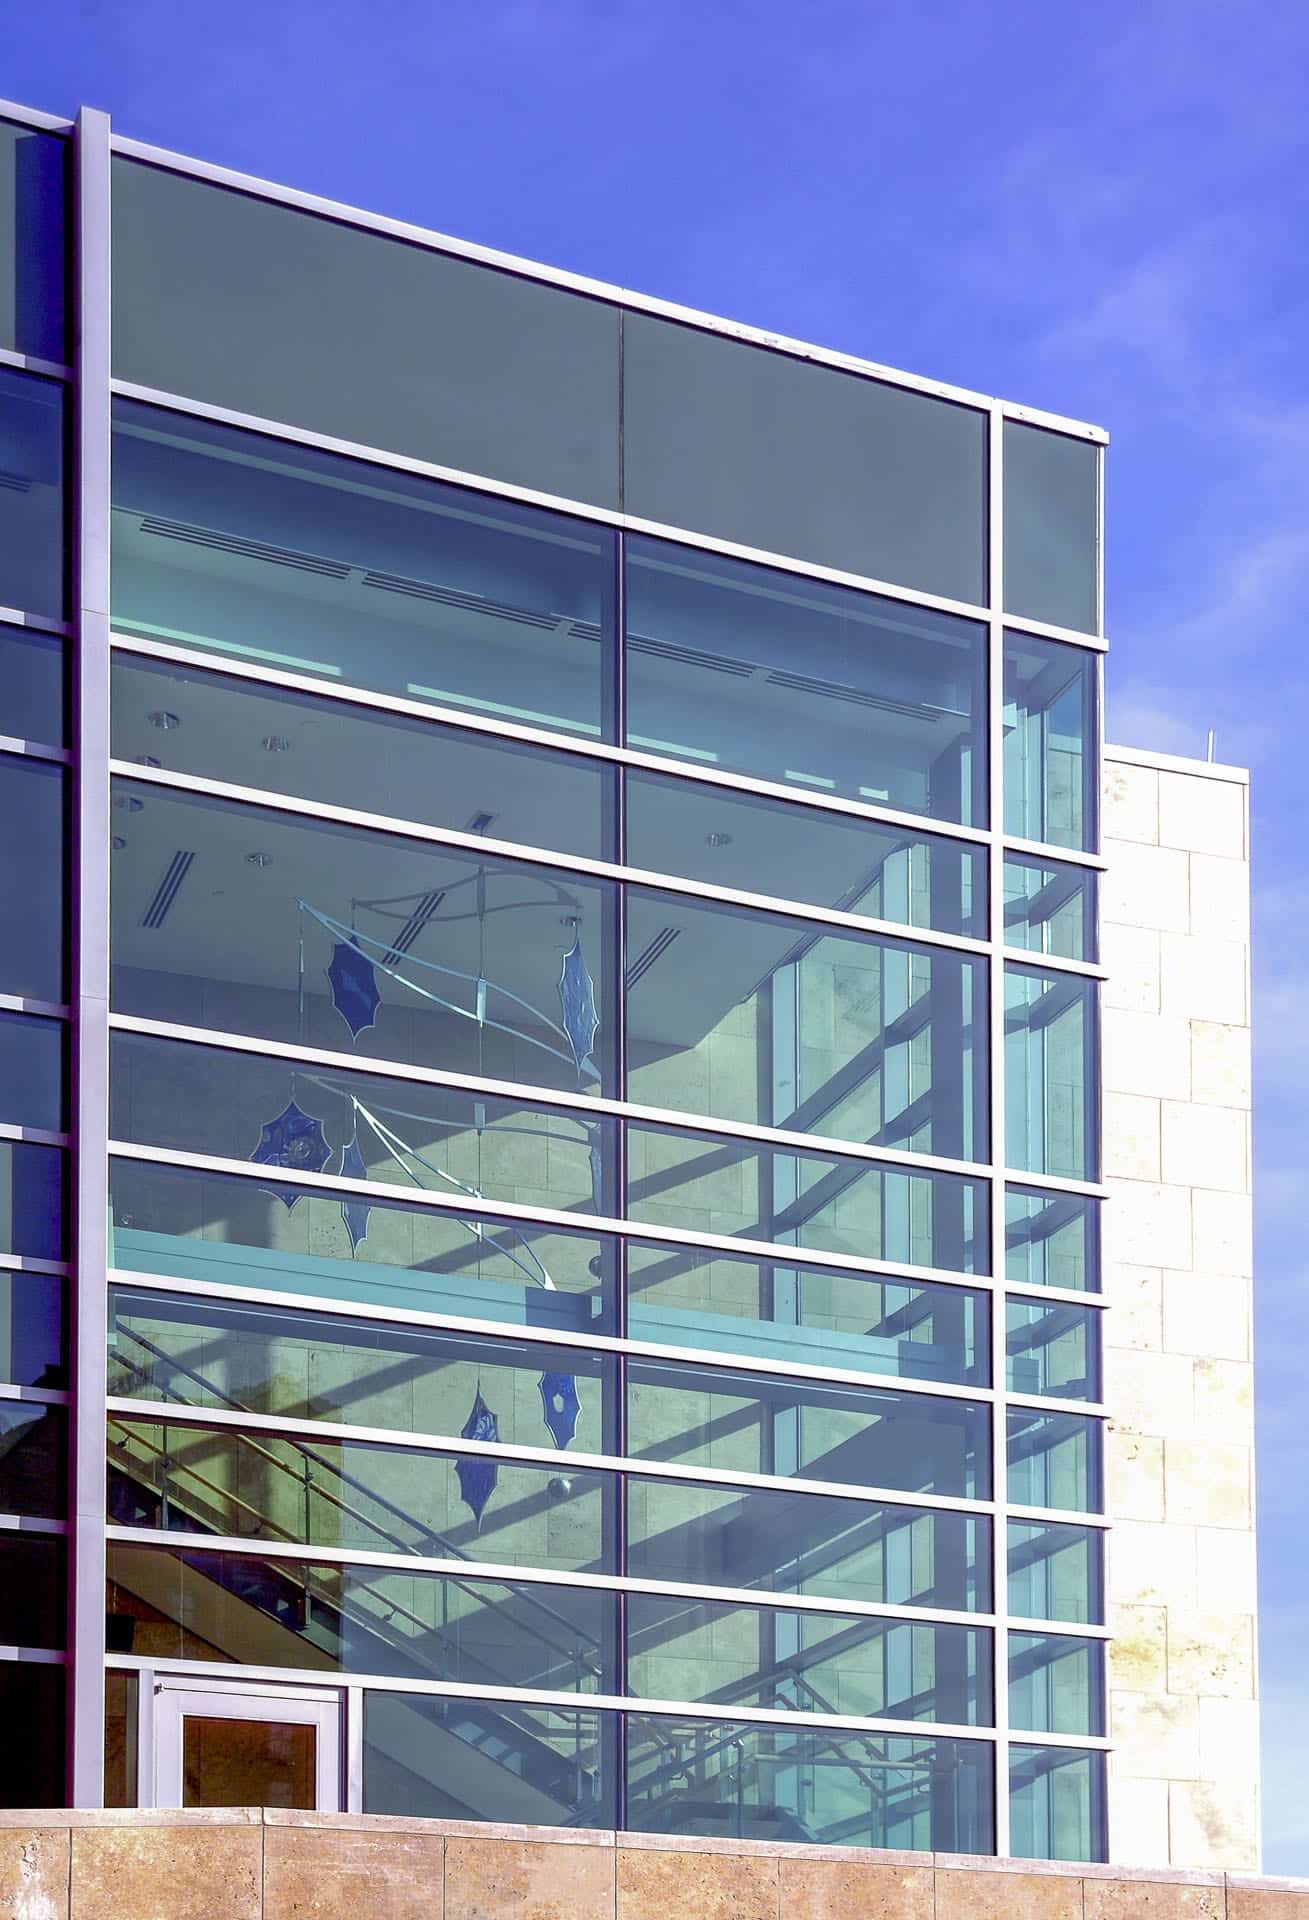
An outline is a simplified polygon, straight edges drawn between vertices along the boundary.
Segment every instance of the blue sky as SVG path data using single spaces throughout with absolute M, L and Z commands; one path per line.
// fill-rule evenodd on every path
M 1301 1771 L 1309 1713 L 1303 1406 L 1309 1319 L 1298 1238 L 1309 1026 L 1301 929 L 1309 901 L 1309 667 L 1294 637 L 1294 607 L 1309 596 L 1309 112 L 1309 10 L 1291 0 L 1103 0 L 1096 6 L 1015 0 L 753 0 L 224 0 L 52 0 L 5 10 L 0 93 L 57 111 L 102 105 L 124 133 L 803 338 L 1104 424 L 1112 431 L 1108 491 L 1109 735 L 1118 741 L 1198 754 L 1215 726 L 1219 757 L 1254 768 L 1261 1578 L 1267 1871 L 1309 1872 Z

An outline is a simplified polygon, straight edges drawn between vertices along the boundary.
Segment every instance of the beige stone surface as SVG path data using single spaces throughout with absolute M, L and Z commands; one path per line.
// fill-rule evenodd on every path
M 1118 1518 L 1161 1523 L 1165 1520 L 1164 1443 L 1161 1437 L 1114 1428 L 1109 1431 L 1106 1442 L 1106 1480 L 1109 1511 Z
M 1191 1098 L 1200 1103 L 1248 1109 L 1251 1103 L 1252 1085 L 1251 1041 L 1249 1028 L 1243 1026 L 1196 1020 L 1191 1023 Z
M 1159 773 L 1154 769 L 1111 761 L 1104 767 L 1102 787 L 1102 831 L 1106 839 L 1157 845 L 1159 838 Z
M 1084 1884 L 1084 1920 L 1223 1920 L 1225 1909 L 1225 1890 L 1221 1883 L 1193 1885 L 1178 1882 L 1129 1879 L 1088 1879 Z
M 222 1920 L 261 1920 L 263 1827 L 257 1825 L 121 1826 L 72 1830 L 70 1920 L 214 1920 L 216 1900 L 221 1900 Z
M 1163 1312 L 1164 1275 L 1160 1269 L 1116 1264 L 1107 1276 L 1106 1291 L 1111 1300 L 1113 1311 L 1107 1318 L 1104 1343 L 1109 1351 L 1124 1349 L 1158 1350 L 1165 1346 Z
M 778 1920 L 778 1860 L 774 1855 L 672 1852 L 661 1849 L 631 1849 L 620 1844 L 617 1850 L 617 1920 L 717 1920 Z M 572 1920 L 561 1913 L 558 1920 Z
M 1206 1436 L 1165 1440 L 1165 1496 L 1169 1520 L 1200 1526 L 1248 1529 L 1251 1523 L 1251 1448 Z
M 1189 928 L 1189 864 L 1186 852 L 1136 843 L 1113 847 L 1110 864 L 1102 879 L 1101 910 L 1105 923 L 1185 934 Z
M 445 1920 L 565 1920 L 602 1920 L 613 1913 L 615 1893 L 615 1855 L 609 1847 L 581 1847 L 564 1851 L 549 1842 L 451 1837 L 446 1843 L 445 1872 Z
M 1249 1114 L 1235 1108 L 1166 1101 L 1162 1102 L 1162 1133 L 1161 1176 L 1167 1184 L 1241 1193 L 1248 1188 Z
M 1135 1093 L 1150 1097 L 1186 1100 L 1190 1094 L 1191 1056 L 1191 1022 L 1177 1010 L 1165 1007 L 1161 1014 L 1120 1011 L 1105 1014 L 1102 1035 L 1102 1061 L 1105 1090 Z
M 265 1839 L 263 1920 L 363 1920 L 441 1920 L 445 1839 L 438 1834 L 340 1830 L 326 1827 L 268 1827 Z
M 1192 1265 L 1192 1199 L 1188 1191 L 1135 1180 L 1108 1179 L 1110 1199 L 1102 1226 L 1106 1261 L 1182 1270 Z
M 1112 1816 L 1113 1820 L 1112 1848 L 1117 1861 L 1128 1864 L 1156 1861 L 1161 1857 L 1161 1835 L 1166 1853 L 1168 1826 L 1168 1783 L 1164 1778 L 1131 1778 L 1121 1764 L 1116 1764 L 1113 1780 Z
M 1159 1777 L 1170 1781 L 1196 1778 L 1200 1768 L 1199 1702 L 1191 1697 L 1166 1692 L 1110 1691 L 1110 1727 L 1121 1769 L 1129 1777 Z M 1153 1848 L 1150 1864 L 1165 1864 L 1158 1859 L 1160 1848 Z
M 1159 773 L 1159 836 L 1162 846 L 1242 860 L 1246 853 L 1245 812 L 1246 787 L 1240 783 L 1205 774 L 1163 770 Z
M 1161 995 L 1160 935 L 1156 929 L 1107 923 L 1102 928 L 1101 959 L 1109 974 L 1102 991 L 1102 1005 L 1106 1008 L 1156 1014 L 1160 1011 Z
M 1167 1690 L 1167 1612 L 1163 1607 L 1119 1606 L 1114 1609 L 1111 1622 L 1114 1636 L 1107 1651 L 1110 1689 L 1159 1694 Z
M 1044 1874 L 961 1868 L 944 1868 L 937 1870 L 935 1920 L 1082 1920 L 1082 1883 L 1078 1878 Z
M 1164 931 L 1161 936 L 1161 1004 L 1164 1014 L 1225 1024 L 1243 1024 L 1248 1016 L 1247 982 L 1248 948 L 1238 941 Z
M 11 1828 L 0 1834 L 0 1920 L 65 1920 L 68 1910 L 70 1835 L 66 1829 L 47 1827 Z
M 1190 932 L 1229 941 L 1244 941 L 1250 918 L 1250 887 L 1249 868 L 1245 860 L 1196 852 L 1190 856 Z
M 1243 1886 L 1235 1879 L 1227 1884 L 1227 1920 L 1309 1920 L 1309 1885 L 1302 1890 L 1249 1886 Z
M 1192 1272 L 1181 1273 L 1165 1272 L 1162 1276 L 1163 1345 L 1169 1352 L 1239 1360 L 1248 1359 L 1251 1342 L 1251 1306 L 1249 1282 L 1238 1276 Z
M 1259 1848 L 1257 1787 L 1252 1780 L 1196 1780 L 1170 1782 L 1170 1842 L 1174 1863 L 1180 1866 L 1199 1865 L 1219 1857 L 1232 1868 L 1251 1870 L 1258 1866 Z
M 779 1859 L 779 1912 L 787 1920 L 933 1920 L 934 1900 L 933 1875 L 929 1866 L 907 1867 L 858 1862 L 784 1858 Z M 940 1920 L 946 1920 L 939 1892 L 936 1896 L 936 1912 Z
M 1152 1096 L 1106 1090 L 1103 1099 L 1104 1170 L 1105 1177 L 1158 1182 L 1161 1177 L 1162 1156 L 1161 1101 Z
M 1228 1699 L 1252 1699 L 1254 1690 L 1254 1648 L 1253 1621 L 1247 1616 L 1232 1613 L 1188 1612 L 1173 1608 L 1168 1618 L 1168 1686 L 1173 1694 L 1194 1695 L 1198 1701 L 1207 1696 Z

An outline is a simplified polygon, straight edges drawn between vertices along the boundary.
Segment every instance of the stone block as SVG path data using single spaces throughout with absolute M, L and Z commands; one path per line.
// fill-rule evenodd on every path
M 1270 1886 L 1257 1884 L 1242 1885 L 1238 1879 L 1229 1879 L 1227 1889 L 1227 1920 L 1309 1920 L 1309 1887 Z
M 946 1866 L 939 1855 L 935 1881 L 935 1920 L 1082 1920 L 1082 1887 L 1078 1877 L 1043 1873 L 1026 1873 L 1009 1870 Z
M 1114 1606 L 1179 1606 L 1195 1610 L 1197 1603 L 1195 1528 L 1179 1524 L 1152 1524 L 1125 1520 L 1115 1522 L 1108 1539 L 1109 1595 Z
M 1103 1141 L 1104 1173 L 1106 1177 L 1158 1182 L 1161 1178 L 1161 1101 L 1146 1095 L 1106 1091 L 1103 1100 Z
M 1159 835 L 1161 846 L 1219 855 L 1240 861 L 1246 854 L 1245 814 L 1247 789 L 1244 784 L 1212 776 L 1161 770 L 1159 778 Z
M 5 1920 L 65 1920 L 68 1914 L 70 1838 L 67 1828 L 15 1826 L 0 1831 L 0 1915 Z
M 1158 1015 L 1106 1008 L 1102 1022 L 1102 1059 L 1105 1090 L 1184 1100 L 1189 1099 L 1191 1042 L 1189 1019 L 1171 1008 Z
M 1163 1275 L 1158 1269 L 1115 1264 L 1106 1275 L 1106 1291 L 1113 1310 L 1105 1318 L 1105 1349 L 1109 1352 L 1120 1350 L 1161 1350 L 1163 1346 Z
M 1089 1878 L 1084 1883 L 1084 1920 L 1224 1920 L 1225 1894 L 1222 1882 L 1191 1884 L 1175 1880 L 1120 1880 Z
M 1250 1362 L 1203 1357 L 1194 1359 L 1195 1410 L 1197 1425 L 1210 1431 L 1222 1431 L 1229 1441 L 1254 1444 L 1253 1369 Z
M 1102 771 L 1102 831 L 1104 840 L 1109 843 L 1121 841 L 1157 844 L 1159 835 L 1159 774 L 1157 770 L 1115 761 L 1106 753 Z M 1114 847 L 1108 846 L 1108 855 L 1112 857 Z
M 615 1878 L 614 1851 L 606 1846 L 572 1846 L 523 1840 L 460 1838 L 451 1836 L 446 1843 L 444 1920 L 556 1920 L 565 1911 L 574 1920 L 608 1920 L 613 1911 Z
M 1253 1870 L 1259 1863 L 1257 1788 L 1252 1781 L 1170 1781 L 1170 1838 L 1173 1864 L 1184 1867 L 1199 1864 L 1233 1870 Z
M 1244 860 L 1195 852 L 1190 855 L 1190 932 L 1248 944 L 1250 935 L 1250 868 Z
M 441 1920 L 444 1838 L 438 1833 L 277 1824 L 265 1828 L 263 1920 L 359 1920 Z M 504 1849 L 513 1843 L 498 1841 L 492 1844 Z
M 1196 1363 L 1191 1357 L 1164 1352 L 1126 1351 L 1114 1354 L 1111 1396 L 1115 1429 L 1121 1433 L 1148 1433 L 1170 1435 L 1189 1431 L 1194 1422 L 1194 1368 Z
M 220 1893 L 222 1920 L 260 1920 L 262 1829 L 257 1824 L 206 1825 L 190 1824 L 77 1828 L 72 1831 L 70 1920 L 193 1920 L 212 1920 Z
M 1179 1269 L 1192 1266 L 1192 1208 L 1189 1190 L 1169 1188 L 1150 1182 L 1107 1180 L 1112 1202 L 1104 1211 L 1104 1234 L 1105 1256 L 1109 1263 Z
M 1247 980 L 1248 948 L 1243 943 L 1208 936 L 1164 932 L 1161 938 L 1161 1014 L 1239 1026 L 1248 1020 Z
M 1260 1731 L 1258 1702 L 1254 1699 L 1233 1699 L 1206 1697 L 1199 1700 L 1201 1776 L 1214 1781 L 1235 1779 L 1247 1785 L 1260 1779 Z
M 1116 1770 L 1111 1774 L 1109 1795 L 1110 1841 L 1115 1862 L 1124 1865 L 1139 1865 L 1144 1862 L 1158 1863 L 1168 1858 L 1168 1786 L 1165 1780 L 1130 1778 Z
M 1109 974 L 1102 989 L 1102 1005 L 1109 1008 L 1157 1014 L 1160 1009 L 1160 939 L 1157 930 L 1106 923 L 1102 930 L 1101 959 Z
M 1235 1700 L 1254 1700 L 1254 1641 L 1252 1616 L 1172 1609 L 1168 1621 L 1168 1685 L 1171 1693 Z
M 1190 1439 L 1167 1439 L 1165 1445 L 1165 1501 L 1168 1523 L 1219 1528 L 1248 1529 L 1251 1523 L 1251 1448 L 1203 1436 Z
M 831 1861 L 782 1857 L 779 1861 L 780 1912 L 790 1920 L 933 1920 L 933 1876 L 930 1866 L 914 1867 L 836 1860 Z
M 1165 1183 L 1237 1193 L 1247 1192 L 1249 1182 L 1249 1114 L 1241 1109 L 1163 1101 L 1162 1106 L 1162 1178 Z
M 1167 1691 L 1167 1610 L 1161 1607 L 1119 1606 L 1113 1609 L 1111 1622 L 1114 1636 L 1108 1647 L 1109 1684 L 1112 1690 L 1161 1694 Z
M 1162 1438 L 1119 1430 L 1114 1426 L 1107 1435 L 1106 1454 L 1107 1510 L 1115 1520 L 1126 1519 L 1147 1522 L 1162 1522 L 1166 1518 Z
M 1174 1694 L 1110 1689 L 1110 1730 L 1121 1770 L 1133 1777 L 1161 1779 L 1196 1779 L 1200 1772 L 1199 1714 L 1197 1700 Z
M 1200 1527 L 1196 1529 L 1197 1587 L 1199 1601 L 1206 1610 L 1255 1615 L 1257 1610 L 1256 1532 L 1241 1533 L 1230 1529 Z
M 621 1845 L 617 1849 L 617 1920 L 666 1920 L 673 1914 L 680 1920 L 778 1920 L 778 1858 L 774 1855 L 739 1855 L 654 1848 L 633 1848 Z
M 1209 1273 L 1166 1273 L 1162 1275 L 1163 1344 L 1167 1351 L 1242 1361 L 1248 1358 L 1250 1349 L 1251 1313 L 1250 1282 L 1245 1278 Z
M 1252 1095 L 1251 1040 L 1249 1027 L 1196 1020 L 1191 1024 L 1191 1098 L 1200 1103 L 1239 1108 L 1250 1108 Z
M 1202 1270 L 1235 1274 L 1247 1278 L 1252 1276 L 1253 1252 L 1253 1217 L 1249 1195 L 1196 1190 L 1192 1194 L 1192 1224 L 1195 1266 Z M 1160 1260 L 1161 1265 L 1187 1264 Z
M 1182 934 L 1189 928 L 1189 862 L 1184 852 L 1128 842 L 1114 848 L 1108 869 L 1101 877 L 1101 907 L 1103 922 Z

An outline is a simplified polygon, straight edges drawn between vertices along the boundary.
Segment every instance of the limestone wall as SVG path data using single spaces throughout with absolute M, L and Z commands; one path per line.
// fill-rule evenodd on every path
M 1114 1858 L 1201 1867 L 1252 1868 L 1259 1861 L 1253 1471 L 1250 1107 L 1248 789 L 1244 772 L 1109 748 L 1104 773 L 1103 956 L 1108 969 L 1103 1024 L 1106 1209 L 1106 1392 L 1113 1414 L 1109 1445 L 1111 1680 L 1111 1844 Z

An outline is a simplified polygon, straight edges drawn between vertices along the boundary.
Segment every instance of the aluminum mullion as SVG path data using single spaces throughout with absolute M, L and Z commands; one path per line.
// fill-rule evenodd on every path
M 72 1268 L 69 1262 L 52 1261 L 32 1256 L 6 1254 L 0 1254 L 0 1271 L 30 1272 L 55 1276 L 65 1276 L 71 1273 Z
M 17 736 L 0 735 L 0 754 L 23 758 L 28 758 L 66 766 L 72 764 L 73 754 L 67 749 Z
M 57 1148 L 66 1148 L 70 1143 L 70 1136 L 64 1133 L 7 1122 L 0 1122 L 0 1140 L 48 1145 Z
M 70 381 L 74 378 L 74 370 L 61 362 L 57 362 L 9 348 L 0 348 L 0 365 L 51 379 Z
M 0 1011 L 22 1013 L 63 1020 L 69 1019 L 71 1011 L 69 1006 L 23 995 L 0 993 Z

